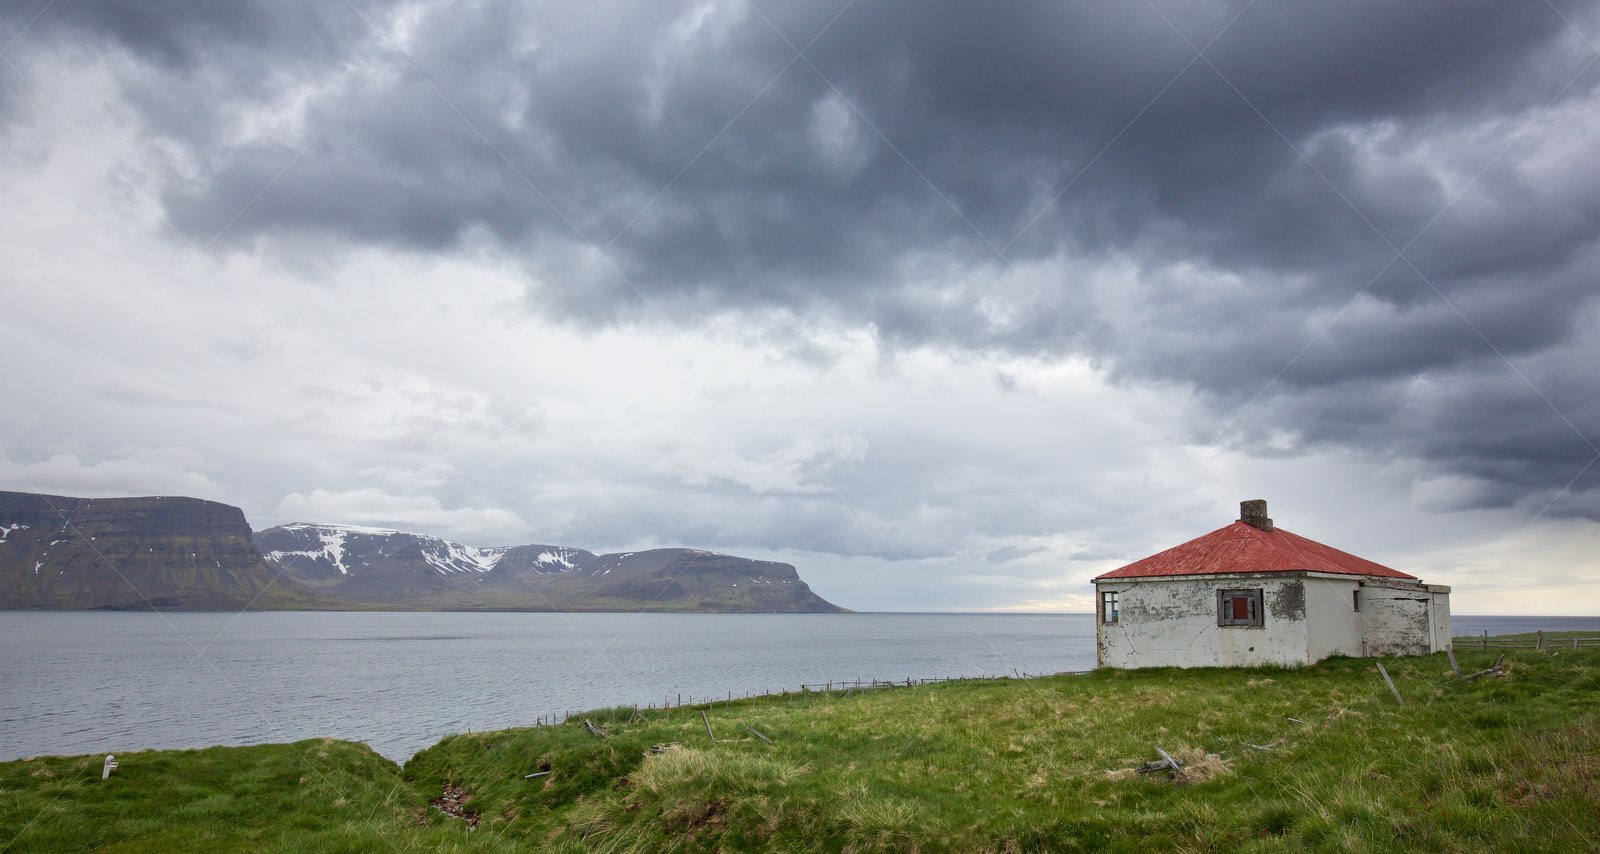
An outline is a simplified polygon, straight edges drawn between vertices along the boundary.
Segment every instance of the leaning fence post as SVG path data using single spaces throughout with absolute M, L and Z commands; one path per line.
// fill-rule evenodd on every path
M 1487 628 L 1482 631 L 1482 649 L 1486 651 L 1488 646 L 1487 642 L 1488 636 Z
M 1453 651 L 1453 645 L 1447 645 L 1446 649 L 1448 658 L 1455 678 L 1460 678 L 1460 669 Z
M 1377 668 L 1393 694 L 1398 704 L 1404 705 L 1404 701 L 1391 678 L 1384 667 L 1381 661 L 1375 661 Z

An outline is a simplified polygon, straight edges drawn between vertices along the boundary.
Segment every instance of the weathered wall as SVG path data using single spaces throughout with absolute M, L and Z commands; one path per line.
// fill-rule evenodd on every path
M 1450 587 L 1438 585 L 1427 585 L 1432 598 L 1433 618 L 1433 640 L 1432 651 L 1442 651 L 1452 644 L 1453 633 L 1451 623 L 1451 613 L 1449 601 Z
M 1331 655 L 1340 654 L 1356 657 L 1361 656 L 1363 635 L 1361 616 L 1355 608 L 1353 595 L 1359 587 L 1359 578 L 1338 578 L 1310 577 L 1305 579 L 1307 604 L 1308 662 L 1319 661 Z
M 1239 666 L 1273 663 L 1307 663 L 1307 588 L 1302 577 L 1271 578 L 1222 576 L 1208 576 L 1202 579 L 1147 579 L 1136 581 L 1109 581 L 1096 584 L 1098 602 L 1102 591 L 1118 591 L 1121 611 L 1118 623 L 1099 625 L 1099 661 L 1104 666 L 1124 668 L 1159 666 Z M 1226 588 L 1263 589 L 1263 628 L 1221 627 L 1217 625 L 1217 590 Z
M 1365 655 L 1372 656 L 1428 654 L 1434 650 L 1433 594 L 1422 584 L 1368 579 L 1362 589 L 1362 623 Z

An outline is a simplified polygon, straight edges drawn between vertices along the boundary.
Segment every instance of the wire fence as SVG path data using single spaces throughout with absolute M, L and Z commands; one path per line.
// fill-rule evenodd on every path
M 1050 674 L 1036 674 L 1014 670 L 1013 674 L 919 678 L 909 677 L 901 680 L 869 679 L 860 678 L 801 684 L 797 690 L 787 690 L 740 693 L 731 691 L 711 696 L 695 696 L 683 693 L 665 696 L 661 703 L 652 702 L 595 709 L 564 710 L 537 716 L 532 726 L 560 726 L 570 721 L 624 713 L 631 710 L 631 717 L 680 709 L 713 708 L 719 703 L 758 700 L 762 698 L 833 694 L 844 695 L 858 692 L 967 681 L 1028 679 L 1049 675 L 1084 675 L 1093 671 L 1066 671 Z
M 809 694 L 842 695 L 867 691 L 966 681 L 1026 679 L 1049 675 L 1085 675 L 1093 671 L 1064 671 L 1051 674 L 1035 674 L 1014 670 L 1012 674 L 893 679 L 859 678 L 800 684 L 797 690 L 767 690 L 743 693 L 731 691 L 709 696 L 680 693 L 664 696 L 661 703 L 652 702 L 595 709 L 564 710 L 536 716 L 532 726 L 559 726 L 573 720 L 630 712 L 632 717 L 679 709 L 714 708 L 716 704 Z M 1514 649 L 1547 650 L 1600 646 L 1600 637 L 1545 638 L 1543 631 L 1530 638 L 1490 636 L 1486 632 L 1481 636 L 1454 637 L 1453 646 L 1457 649 Z
M 1600 637 L 1546 638 L 1543 632 L 1538 632 L 1535 637 L 1523 638 L 1489 636 L 1486 631 L 1483 635 L 1475 637 L 1459 637 L 1454 639 L 1454 647 L 1461 649 L 1519 649 L 1548 650 L 1569 647 L 1575 650 L 1585 646 L 1592 647 L 1600 645 Z

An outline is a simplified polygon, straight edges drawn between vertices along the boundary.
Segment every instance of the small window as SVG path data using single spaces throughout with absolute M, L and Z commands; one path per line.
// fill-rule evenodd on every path
M 1360 606 L 1360 589 L 1352 590 L 1352 597 L 1353 611 L 1359 613 L 1361 609 Z
M 1262 601 L 1262 589 L 1226 589 L 1218 591 L 1218 627 L 1234 627 L 1263 628 Z
M 1102 622 L 1109 624 L 1114 624 L 1118 622 L 1119 611 L 1118 606 L 1118 593 L 1115 591 L 1102 591 Z

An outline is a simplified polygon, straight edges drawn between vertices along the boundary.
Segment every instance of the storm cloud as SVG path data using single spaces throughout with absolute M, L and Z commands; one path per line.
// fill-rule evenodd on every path
M 1508 507 L 1523 515 L 1600 519 L 1600 343 L 1600 171 L 1591 149 L 1600 127 L 1600 9 L 1593 3 L 1145 3 L 759 2 L 540 4 L 467 0 L 433 3 L 31 3 L 9 4 L 0 24 L 11 74 L 0 81 L 0 114 L 12 136 L 42 113 L 28 102 L 28 73 L 77 60 L 110 69 L 118 103 L 148 145 L 142 168 L 166 223 L 157 236 L 222 260 L 271 254 L 291 265 L 384 252 L 419 259 L 498 257 L 518 271 L 516 310 L 582 335 L 621 329 L 728 328 L 825 371 L 831 336 L 865 335 L 883 361 L 921 352 L 951 359 L 1090 364 L 1114 388 L 1177 390 L 1194 401 L 1171 410 L 1170 438 L 1268 460 L 1328 452 L 1417 467 L 1417 501 L 1436 513 Z M 782 447 L 768 444 L 763 462 L 682 454 L 661 459 L 652 477 L 789 494 L 802 505 L 822 491 Z M 911 436 L 903 458 L 821 430 L 807 452 L 849 461 L 834 477 L 892 477 L 931 496 L 967 490 L 946 471 L 924 482 L 914 456 L 940 443 Z M 852 554 L 883 553 L 833 507 L 773 518 L 762 543 Z M 1010 507 L 970 508 L 995 528 L 1037 536 L 1052 523 Z

